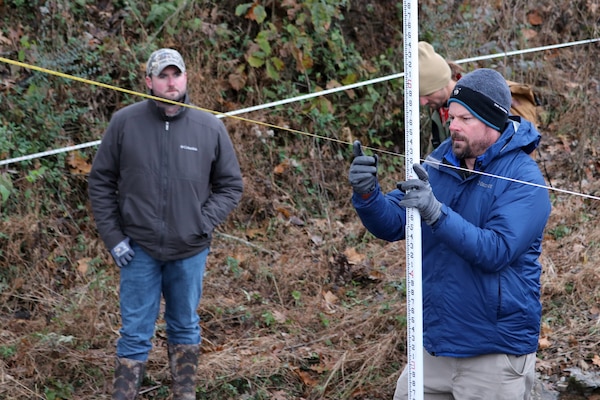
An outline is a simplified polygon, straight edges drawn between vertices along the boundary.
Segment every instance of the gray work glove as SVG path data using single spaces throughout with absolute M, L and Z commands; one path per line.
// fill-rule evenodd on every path
M 422 165 L 415 163 L 413 169 L 419 178 L 397 183 L 397 188 L 405 193 L 404 198 L 400 201 L 399 205 L 406 208 L 413 207 L 418 209 L 424 222 L 431 226 L 439 219 L 441 212 L 441 208 L 442 204 L 435 198 L 428 180 L 428 174 Z
M 359 194 L 369 194 L 375 189 L 377 181 L 377 170 L 378 160 L 377 156 L 367 156 L 363 153 L 360 141 L 356 140 L 353 144 L 353 153 L 354 157 L 349 172 L 349 180 L 355 192 Z
M 129 243 L 130 239 L 127 237 L 114 247 L 110 252 L 112 256 L 119 268 L 121 268 L 129 263 L 133 258 L 135 254 L 131 247 Z

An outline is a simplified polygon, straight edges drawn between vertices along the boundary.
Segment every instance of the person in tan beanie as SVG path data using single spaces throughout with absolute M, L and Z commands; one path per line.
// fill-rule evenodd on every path
M 423 154 L 428 154 L 449 136 L 448 122 L 448 107 L 447 102 L 456 83 L 461 77 L 461 69 L 455 64 L 451 67 L 447 61 L 435 51 L 432 45 L 421 40 L 418 44 L 419 70 L 419 95 L 420 105 L 428 108 L 427 113 L 430 117 L 431 131 L 431 136 L 426 128 L 421 131 L 421 148 Z

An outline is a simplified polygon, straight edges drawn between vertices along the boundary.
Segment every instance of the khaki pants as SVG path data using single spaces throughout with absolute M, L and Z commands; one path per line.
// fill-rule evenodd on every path
M 535 353 L 522 356 L 516 356 L 501 354 L 493 354 L 467 358 L 435 357 L 423 350 L 424 400 L 528 400 L 534 383 L 536 355 Z M 394 400 L 404 400 L 408 398 L 408 372 L 406 366 L 397 382 Z

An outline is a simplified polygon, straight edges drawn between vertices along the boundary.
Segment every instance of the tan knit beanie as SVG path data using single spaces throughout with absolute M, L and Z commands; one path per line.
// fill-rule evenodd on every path
M 422 41 L 418 43 L 419 83 L 419 96 L 425 96 L 443 88 L 450 82 L 451 76 L 451 70 L 445 59 L 435 52 L 431 44 Z

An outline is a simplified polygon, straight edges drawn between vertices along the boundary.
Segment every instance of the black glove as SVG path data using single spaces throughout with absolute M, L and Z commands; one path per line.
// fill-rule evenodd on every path
M 428 175 L 424 167 L 415 162 L 413 169 L 419 178 L 397 183 L 397 188 L 406 194 L 399 204 L 406 208 L 413 207 L 418 209 L 422 218 L 428 225 L 432 225 L 439 219 L 441 212 L 441 203 L 435 198 L 428 180 Z
M 133 258 L 135 254 L 130 246 L 129 241 L 131 240 L 127 237 L 118 244 L 110 251 L 112 256 L 119 268 L 121 268 L 129 263 Z
M 370 193 L 375 189 L 377 181 L 377 170 L 378 160 L 377 156 L 365 156 L 362 150 L 360 141 L 355 141 L 353 144 L 353 152 L 354 158 L 349 171 L 349 180 L 355 192 L 359 194 L 366 194 Z

